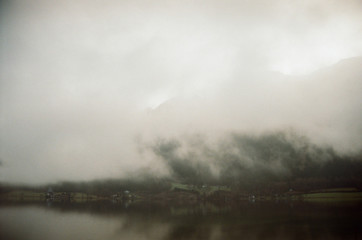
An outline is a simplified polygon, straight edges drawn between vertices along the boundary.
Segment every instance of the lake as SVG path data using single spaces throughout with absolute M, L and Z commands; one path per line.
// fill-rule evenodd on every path
M 109 239 L 151 240 L 156 239 L 246 239 L 250 240 L 257 239 L 362 239 L 362 207 L 360 202 L 330 203 L 284 202 L 244 202 L 236 204 L 220 204 L 202 203 L 194 205 L 178 205 L 162 204 L 95 202 L 90 203 L 0 203 L 0 239 L 13 240 L 29 240 L 50 239 L 54 240 Z

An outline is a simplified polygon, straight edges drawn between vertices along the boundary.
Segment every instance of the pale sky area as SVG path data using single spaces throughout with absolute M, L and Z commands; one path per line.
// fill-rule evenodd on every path
M 165 172 L 157 158 L 142 148 L 156 139 L 179 137 L 196 134 L 219 139 L 223 134 L 234 131 L 250 134 L 291 129 L 306 136 L 319 145 L 331 146 L 341 153 L 362 151 L 362 0 L 316 0 L 294 1 L 285 0 L 221 1 L 111 0 L 107 1 L 55 0 L 11 0 L 1 1 L 0 18 L 0 182 L 36 184 L 66 180 L 84 180 L 121 177 L 140 168 L 161 174 Z

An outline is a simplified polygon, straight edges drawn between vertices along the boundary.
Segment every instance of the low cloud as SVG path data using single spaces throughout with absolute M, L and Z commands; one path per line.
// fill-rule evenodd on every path
M 37 0 L 32 2 L 18 1 L 3 1 L 1 9 L 0 44 L 0 154 L 6 161 L 6 171 L 1 167 L 0 181 L 36 183 L 63 180 L 89 180 L 103 178 L 118 178 L 140 169 L 147 169 L 151 172 L 166 174 L 169 167 L 162 159 L 170 159 L 169 163 L 176 176 L 189 167 L 194 168 L 196 163 L 188 159 L 205 158 L 204 152 L 189 156 L 174 154 L 180 150 L 179 141 L 185 136 L 207 136 L 207 141 L 218 143 L 230 132 L 247 136 L 260 135 L 275 131 L 286 132 L 292 128 L 322 149 L 330 147 L 339 154 L 354 154 L 362 149 L 361 93 L 361 59 L 362 51 L 361 34 L 361 1 L 305 1 L 301 3 L 279 0 L 272 4 L 264 0 L 242 2 L 233 0 L 200 2 L 176 1 L 169 2 L 113 1 L 87 3 L 83 1 L 52 1 Z M 206 161 L 198 163 L 204 172 L 191 173 L 214 177 L 221 171 L 214 161 Z M 168 139 L 155 145 L 153 154 L 141 147 L 159 141 L 156 139 Z M 174 145 L 168 143 L 169 139 L 176 139 Z M 168 153 L 162 151 L 167 145 L 170 149 Z M 206 140 L 201 137 L 197 145 Z M 197 141 L 192 137 L 189 142 Z
M 165 163 L 170 178 L 174 181 L 202 186 L 203 184 L 232 186 L 250 190 L 268 185 L 274 188 L 281 183 L 286 184 L 299 182 L 301 188 L 309 188 L 312 181 L 316 188 L 320 184 L 333 184 L 341 186 L 351 184 L 362 183 L 359 173 L 362 169 L 361 154 L 349 155 L 340 155 L 332 148 L 320 147 L 310 142 L 307 138 L 292 132 L 272 132 L 259 135 L 248 135 L 237 133 L 226 134 L 223 139 L 213 144 L 208 143 L 207 137 L 191 136 L 184 138 L 155 141 L 150 150 Z

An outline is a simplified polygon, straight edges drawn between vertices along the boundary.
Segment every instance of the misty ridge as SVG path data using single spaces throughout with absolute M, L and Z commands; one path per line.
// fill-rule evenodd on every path
M 35 3 L 4 1 L 0 11 L 1 24 L 0 92 L 0 182 L 38 184 L 66 181 L 86 181 L 127 178 L 134 173 L 146 169 L 149 175 L 175 178 L 186 182 L 197 173 L 203 177 L 199 182 L 218 181 L 235 184 L 236 175 L 249 179 L 248 175 L 265 176 L 277 179 L 295 175 L 305 167 L 332 159 L 358 155 L 362 148 L 362 94 L 362 67 L 360 32 L 361 24 L 360 1 L 353 0 L 346 4 L 339 1 L 329 4 L 322 0 L 291 4 L 287 1 L 281 0 L 271 5 L 266 1 L 211 1 L 207 3 L 176 1 L 169 3 L 160 1 L 159 5 L 137 1 L 112 1 L 105 5 L 97 2 L 85 5 L 76 1 L 56 1 L 50 4 L 46 1 L 40 0 Z M 287 129 L 292 129 L 309 140 L 306 152 L 296 146 Z M 274 134 L 285 135 L 286 140 L 275 136 L 276 145 L 263 143 Z M 293 161 L 306 161 L 295 167 Z M 199 143 L 192 143 L 199 136 Z
M 201 134 L 170 139 L 160 139 L 147 145 L 141 146 L 147 154 L 153 154 L 163 163 L 166 170 L 163 174 L 153 173 L 146 168 L 137 170 L 130 173 L 126 177 L 85 181 L 65 181 L 37 186 L 35 190 L 45 191 L 50 186 L 56 191 L 85 192 L 104 195 L 106 196 L 121 190 L 151 192 L 155 193 L 169 191 L 173 182 L 179 183 L 197 187 L 208 186 L 227 186 L 234 192 L 249 194 L 281 194 L 291 190 L 305 192 L 323 189 L 353 187 L 357 189 L 362 189 L 362 153 L 346 154 L 339 154 L 332 147 L 318 146 L 305 137 L 291 130 L 286 131 L 277 131 L 260 134 L 248 135 L 235 132 L 227 134 L 216 141 L 211 141 L 205 136 Z M 21 189 L 35 189 L 32 187 L 20 186 L 13 185 L 13 187 Z M 8 185 L 2 184 L 2 191 L 7 191 Z
M 299 81 L 293 81 L 279 74 L 263 76 L 272 82 L 263 83 L 257 94 L 254 86 L 245 89 L 233 83 L 214 97 L 204 99 L 186 98 L 172 98 L 155 108 L 130 119 L 117 122 L 117 113 L 104 111 L 94 113 L 103 113 L 97 118 L 88 118 L 88 115 L 74 114 L 78 121 L 70 122 L 73 116 L 67 120 L 64 115 L 42 115 L 49 121 L 40 126 L 38 120 L 29 119 L 26 123 L 34 129 L 27 128 L 19 122 L 11 123 L 20 126 L 16 131 L 5 131 L 12 140 L 8 142 L 3 141 L 3 146 L 12 151 L 4 151 L 0 164 L 3 183 L 10 179 L 16 183 L 16 175 L 12 175 L 11 170 L 24 179 L 40 179 L 41 183 L 67 180 L 73 182 L 109 179 L 121 179 L 126 182 L 133 182 L 139 187 L 153 181 L 155 185 L 165 180 L 199 185 L 208 184 L 226 185 L 250 191 L 260 186 L 267 188 L 266 184 L 272 182 L 284 184 L 283 190 L 290 188 L 298 181 L 302 188 L 316 188 L 325 186 L 360 185 L 361 161 L 361 117 L 360 99 L 361 73 L 360 66 L 362 58 L 352 58 L 307 76 L 301 76 Z M 32 163 L 42 167 L 34 168 Z M 22 145 L 21 152 L 16 151 Z M 53 117 L 60 116 L 59 120 Z M 53 128 L 58 124 L 59 128 Z
M 26 1 L 0 0 L 0 239 L 201 239 L 357 239 L 362 233 L 362 0 L 311 0 L 301 1 L 279 0 L 209 0 L 205 1 L 165 0 L 117 0 L 95 1 L 73 0 L 42 0 Z
M 290 131 L 288 132 L 275 132 L 258 135 L 248 135 L 237 133 L 231 133 L 215 144 L 208 145 L 203 137 L 196 136 L 181 140 L 179 139 L 160 140 L 151 147 L 152 151 L 163 160 L 170 172 L 171 177 L 176 181 L 193 184 L 227 185 L 246 190 L 250 190 L 278 182 L 288 182 L 289 188 L 291 181 L 303 185 L 297 187 L 306 189 L 312 187 L 321 187 L 328 185 L 340 186 L 349 184 L 357 180 L 354 184 L 361 184 L 361 178 L 360 174 L 362 170 L 361 154 L 347 155 L 341 155 L 335 152 L 332 147 L 320 147 L 311 143 L 308 139 Z

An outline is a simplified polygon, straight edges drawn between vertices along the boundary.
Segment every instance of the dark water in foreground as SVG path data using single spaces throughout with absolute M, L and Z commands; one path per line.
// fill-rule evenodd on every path
M 338 203 L 306 203 L 300 202 L 270 203 L 242 203 L 235 205 L 216 205 L 208 203 L 196 205 L 180 206 L 141 204 L 124 205 L 106 202 L 104 203 L 76 203 L 68 204 L 56 203 L 18 204 L 12 203 L 0 204 L 0 239 L 27 239 L 31 240 L 48 239 L 76 240 L 85 239 L 128 239 L 132 240 L 153 239 L 210 239 L 214 240 L 219 239 L 304 239 L 362 239 L 362 207 L 360 202 Z

